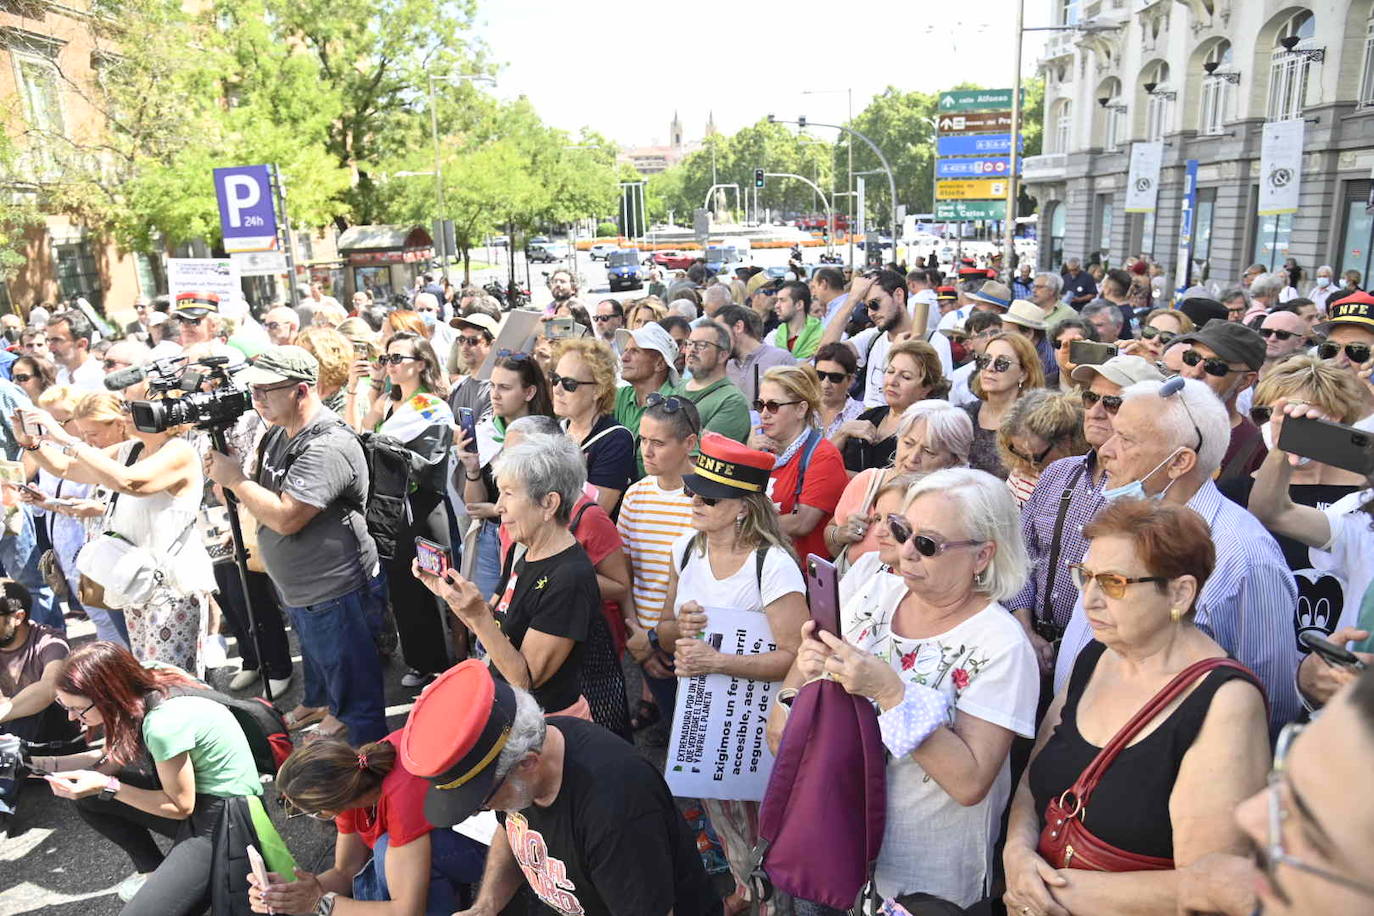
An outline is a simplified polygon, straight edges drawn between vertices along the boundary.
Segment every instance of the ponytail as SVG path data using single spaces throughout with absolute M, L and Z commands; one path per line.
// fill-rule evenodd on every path
M 355 750 L 342 739 L 321 739 L 305 745 L 291 754 L 280 768 L 276 780 L 280 793 L 288 797 L 294 805 L 308 812 L 326 811 L 336 813 L 358 806 L 359 800 L 379 788 L 383 780 L 396 766 L 396 748 L 387 740 L 369 743 Z

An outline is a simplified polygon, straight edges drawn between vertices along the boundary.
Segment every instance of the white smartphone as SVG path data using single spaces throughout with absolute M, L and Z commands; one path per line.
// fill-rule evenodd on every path
M 36 415 L 21 409 L 20 414 L 21 423 L 26 436 L 37 438 L 43 436 L 43 428 Z
M 252 874 L 257 880 L 260 889 L 265 889 L 269 882 L 267 869 L 264 861 L 260 853 L 253 845 L 249 844 L 246 848 Z M 269 913 L 273 912 L 269 907 Z

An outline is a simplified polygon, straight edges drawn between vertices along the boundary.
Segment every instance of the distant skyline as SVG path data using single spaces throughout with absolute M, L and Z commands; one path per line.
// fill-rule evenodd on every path
M 813 0 L 796 0 L 779 15 L 774 4 L 697 0 L 676 13 L 626 0 L 603 0 L 597 3 L 554 3 L 549 0 L 480 0 L 475 32 L 502 66 L 494 93 L 505 99 L 526 95 L 546 122 L 573 133 L 586 125 L 623 146 L 667 145 L 674 111 L 679 113 L 686 142 L 700 141 L 712 112 L 718 130 L 728 135 L 772 113 L 789 119 L 803 113 L 815 121 L 837 123 L 848 117 L 845 88 L 852 88 L 855 114 L 888 86 L 931 93 L 966 81 L 997 89 L 1011 85 L 1015 0 L 961 0 L 957 10 L 958 24 L 931 18 L 929 5 L 890 5 L 873 26 L 860 25 L 854 16 L 840 22 L 835 12 L 853 9 Z M 1026 35 L 1022 71 L 1030 75 L 1048 33 Z M 1028 0 L 1026 26 L 1047 24 L 1052 6 L 1046 0 Z M 862 44 L 834 38 L 852 24 L 849 35 L 871 32 L 877 37 Z M 840 90 L 807 97 L 804 90 Z

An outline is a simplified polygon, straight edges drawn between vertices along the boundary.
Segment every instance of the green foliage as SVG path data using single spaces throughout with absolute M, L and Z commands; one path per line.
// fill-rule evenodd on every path
M 618 236 L 618 227 L 616 223 L 612 221 L 602 221 L 597 224 L 596 229 L 596 236 L 602 238 Z
M 0 283 L 10 279 L 14 271 L 23 263 L 24 229 L 38 220 L 36 212 L 30 201 L 22 195 L 0 188 Z M 18 158 L 18 152 L 6 131 L 0 130 L 0 175 L 13 175 Z M 8 105 L 0 106 L 0 115 L 7 114 Z

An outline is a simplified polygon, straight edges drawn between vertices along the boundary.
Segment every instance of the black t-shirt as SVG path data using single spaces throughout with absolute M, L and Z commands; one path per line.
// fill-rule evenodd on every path
M 501 590 L 504 613 L 497 609 L 502 629 L 515 647 L 519 650 L 528 631 L 532 629 L 552 636 L 569 638 L 576 643 L 562 666 L 545 683 L 530 691 L 546 712 L 557 712 L 572 706 L 580 696 L 580 673 L 592 615 L 600 612 L 600 595 L 595 570 L 581 545 L 575 543 L 564 551 L 539 561 L 520 560 L 515 565 L 511 578 Z
M 895 454 L 897 437 L 893 435 L 884 439 L 871 443 L 852 437 L 847 440 L 842 454 L 846 469 L 855 473 L 872 468 L 885 468 L 890 464 Z M 856 418 L 870 422 L 877 428 L 885 420 L 891 409 L 887 404 L 867 409 Z
M 562 784 L 553 803 L 547 807 L 533 805 L 519 812 L 498 812 L 513 852 L 529 884 L 547 906 L 547 912 L 593 916 L 665 916 L 671 910 L 674 916 L 704 916 L 721 913 L 722 906 L 705 872 L 693 838 L 659 771 L 630 745 L 594 723 L 567 717 L 552 717 L 548 723 L 562 734 L 565 744 Z
M 613 414 L 606 414 L 599 417 L 586 438 L 580 444 L 586 458 L 588 482 L 593 485 L 623 492 L 636 477 L 635 452 L 635 439 L 633 433 L 619 424 Z

